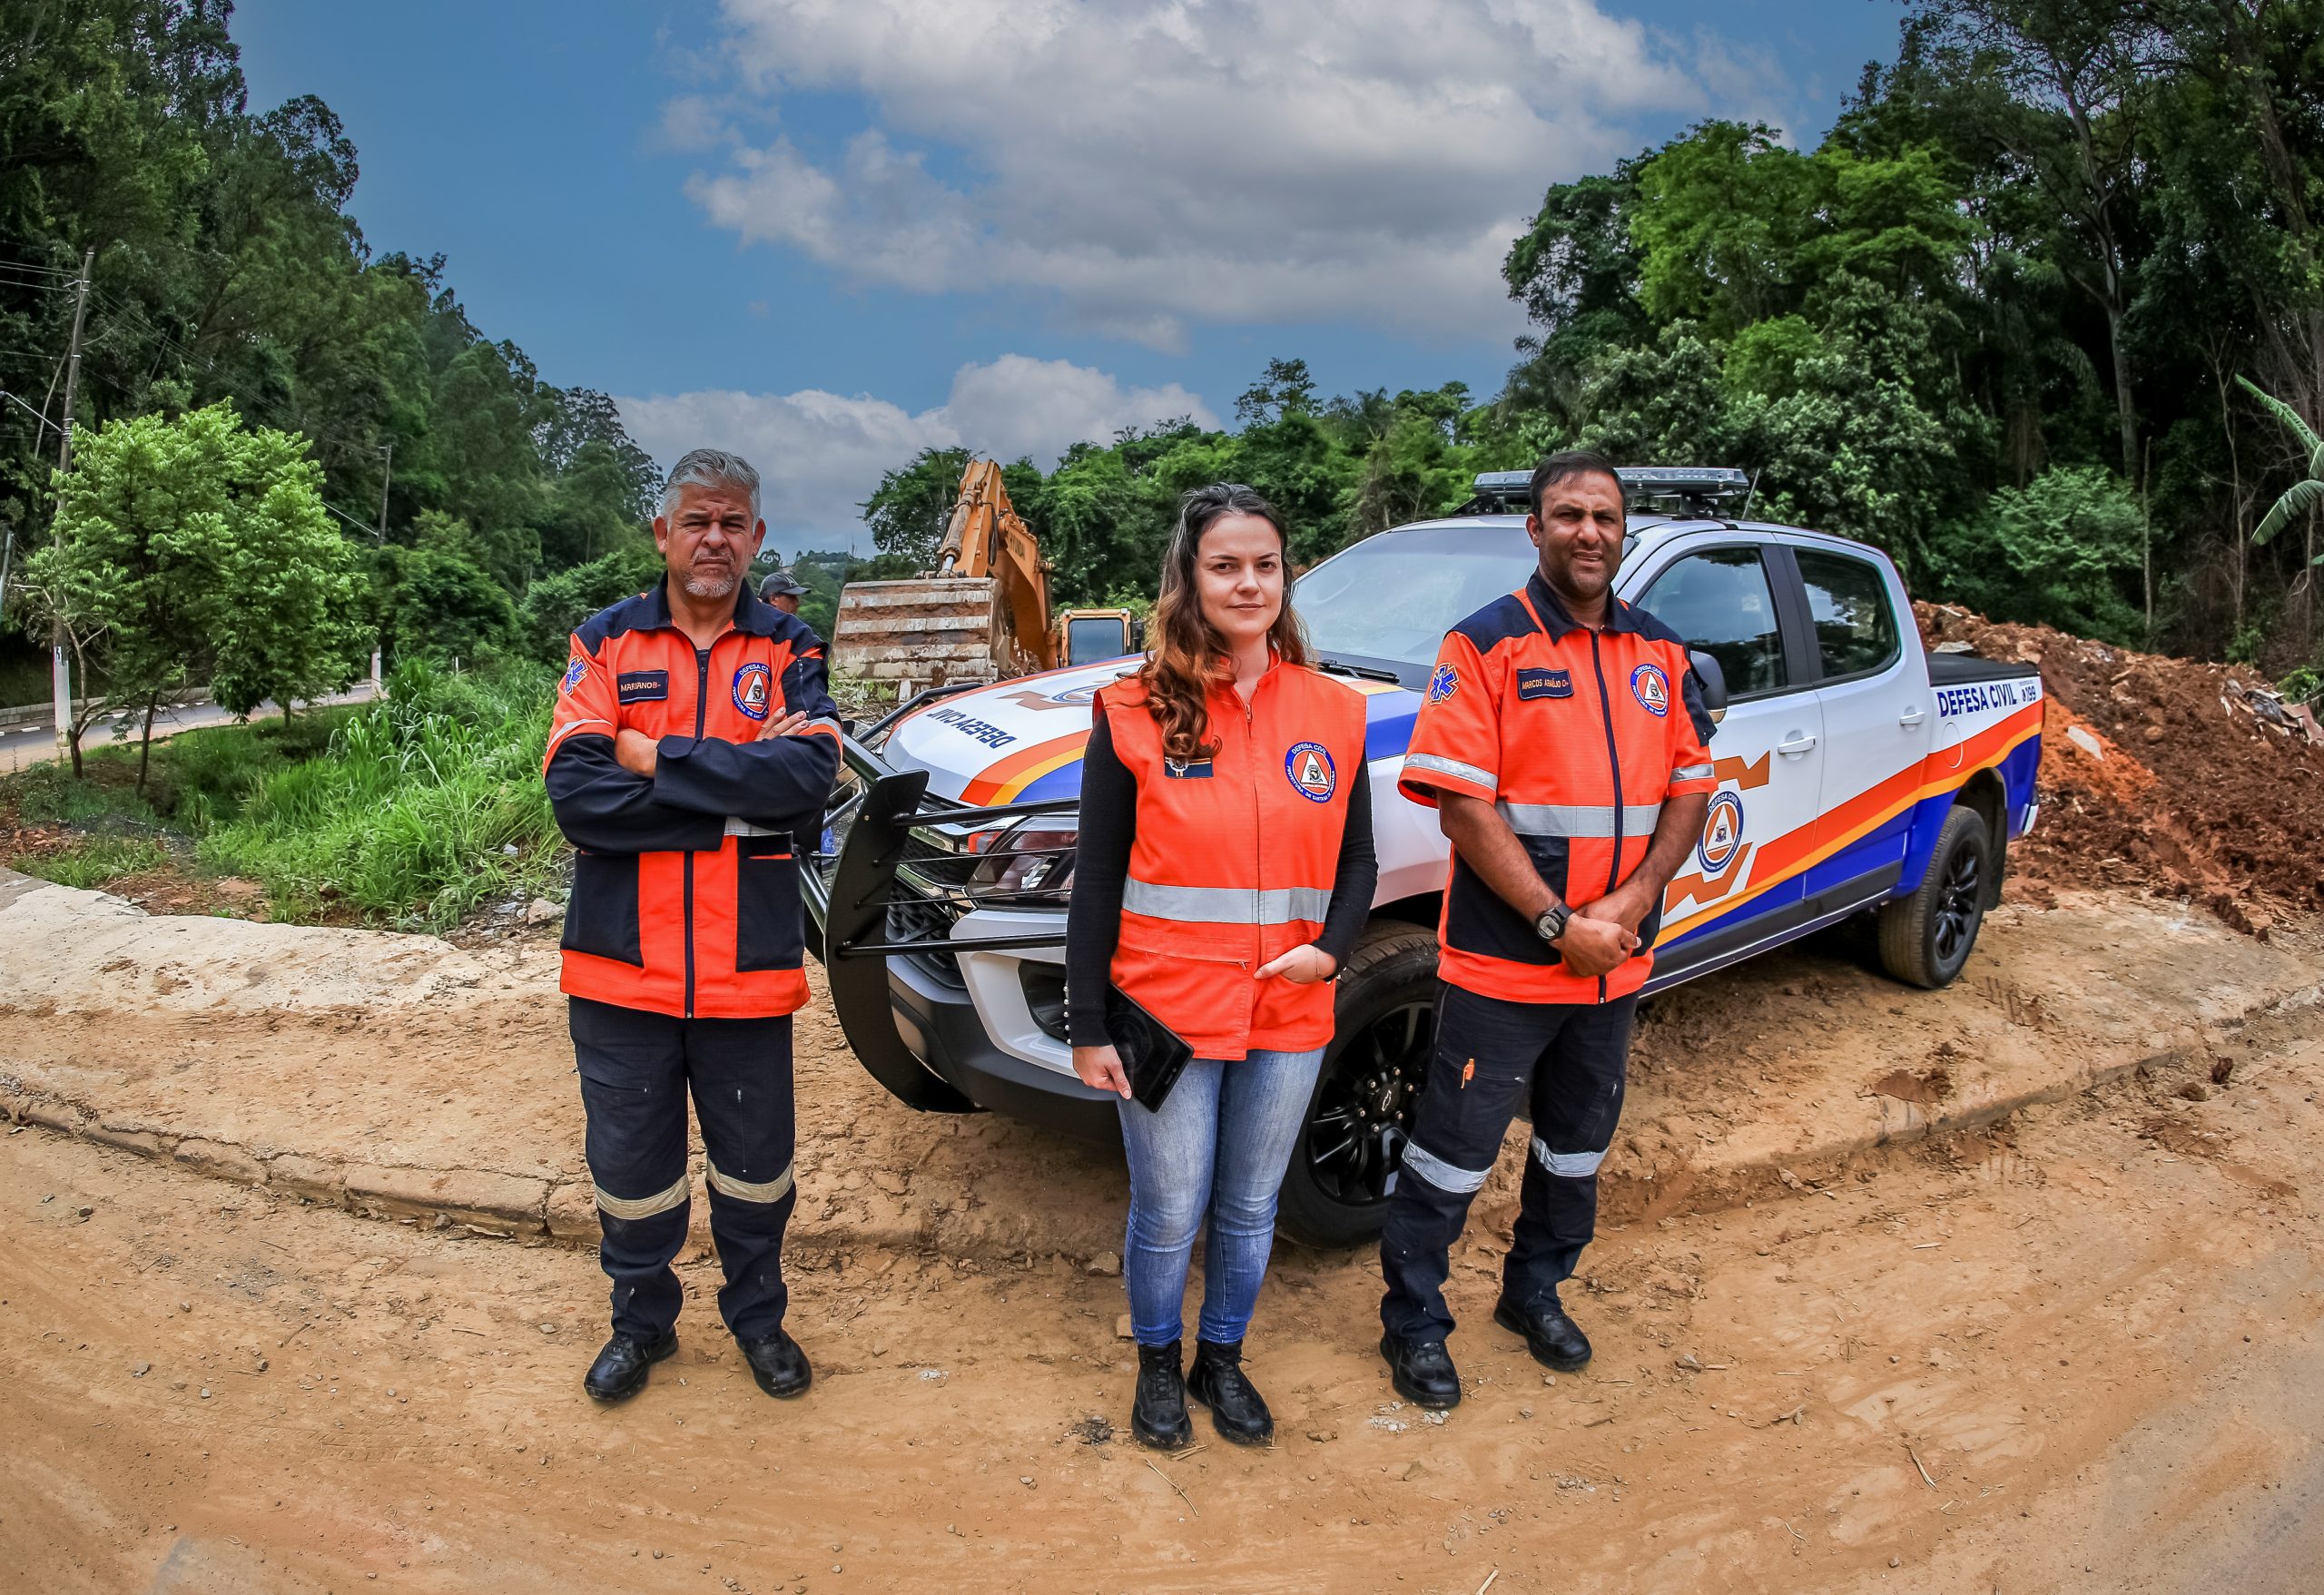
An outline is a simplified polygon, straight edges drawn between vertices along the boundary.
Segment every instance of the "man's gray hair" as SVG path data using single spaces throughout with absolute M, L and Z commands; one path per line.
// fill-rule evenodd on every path
M 753 521 L 761 518 L 760 477 L 754 468 L 736 454 L 712 448 L 699 448 L 688 452 L 675 464 L 665 482 L 661 497 L 661 515 L 667 517 L 675 511 L 682 487 L 688 486 L 720 487 L 747 491 Z

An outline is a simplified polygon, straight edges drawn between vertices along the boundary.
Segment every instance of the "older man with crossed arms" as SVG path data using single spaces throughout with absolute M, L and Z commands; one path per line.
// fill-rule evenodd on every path
M 684 456 L 671 473 L 654 530 L 667 572 L 657 585 L 589 618 L 573 635 L 543 769 L 557 822 L 578 852 L 563 939 L 563 980 L 586 1118 L 586 1155 L 602 1225 L 601 1263 L 612 1281 L 612 1335 L 584 1378 L 587 1394 L 604 1403 L 627 1399 L 645 1384 L 651 1365 L 673 1354 L 683 1288 L 671 1266 L 689 1227 L 686 1098 L 691 1090 L 707 1157 L 711 1231 L 724 1276 L 718 1306 L 760 1388 L 775 1397 L 803 1394 L 812 1377 L 805 1354 L 783 1328 L 782 1240 L 795 1201 L 792 1014 L 805 1003 L 797 838 L 814 838 L 840 763 L 839 727 L 820 643 L 803 623 L 753 596 L 745 576 L 763 537 L 757 473 L 739 457 L 704 448 Z

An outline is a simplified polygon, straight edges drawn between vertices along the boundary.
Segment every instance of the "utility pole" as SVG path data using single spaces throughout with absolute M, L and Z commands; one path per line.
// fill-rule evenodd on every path
M 392 463 L 393 440 L 391 438 L 383 448 L 383 478 L 380 508 L 375 525 L 375 540 L 383 543 L 387 521 Z
M 74 420 L 74 409 L 87 297 L 91 285 L 94 251 L 93 246 L 86 248 L 78 282 L 64 392 L 63 431 L 59 458 L 59 474 L 70 471 Z M 57 756 L 61 762 L 72 759 L 72 692 L 64 620 L 60 613 L 53 621 L 52 635 L 54 700 Z M 60 491 L 57 523 L 54 535 L 61 534 L 62 505 Z

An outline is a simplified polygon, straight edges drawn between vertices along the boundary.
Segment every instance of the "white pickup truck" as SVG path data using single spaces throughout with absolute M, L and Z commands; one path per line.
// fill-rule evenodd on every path
M 2034 823 L 2043 686 L 2034 667 L 1924 651 L 1899 573 L 1876 548 L 1811 531 L 1724 517 L 1719 508 L 1745 485 L 1731 470 L 1626 470 L 1632 507 L 1618 591 L 1686 637 L 1715 719 L 1716 789 L 1697 852 L 1668 890 L 1649 994 L 1859 913 L 1876 915 L 1879 957 L 1896 979 L 1931 988 L 1955 979 L 2001 885 L 2006 844 Z M 1136 667 L 1129 658 L 982 685 L 926 692 L 846 740 L 846 768 L 805 893 L 838 1020 L 864 1066 L 906 1105 L 931 1111 L 996 1110 L 1087 1137 L 1118 1137 L 1115 1100 L 1078 1082 L 1066 1039 L 1062 939 L 1071 879 L 1080 759 L 1097 688 Z M 1370 697 L 1367 757 L 1380 872 L 1372 921 L 1337 989 L 1337 1027 L 1281 1197 L 1282 1231 L 1311 1245 L 1354 1245 L 1376 1234 L 1433 1043 L 1435 935 L 1449 854 L 1433 813 L 1398 796 L 1395 781 L 1439 643 L 1451 625 L 1524 582 L 1536 556 L 1523 529 L 1525 472 L 1481 476 L 1473 500 L 1452 517 L 1401 527 L 1356 543 L 1297 578 L 1295 598 L 1323 662 Z

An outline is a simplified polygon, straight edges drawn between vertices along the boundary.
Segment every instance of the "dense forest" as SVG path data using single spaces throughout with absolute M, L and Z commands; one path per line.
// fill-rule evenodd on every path
M 363 657 L 378 636 L 389 653 L 472 658 L 565 624 L 573 605 L 608 602 L 631 584 L 660 474 L 625 433 L 606 394 L 548 385 L 515 343 L 494 340 L 464 312 L 441 261 L 371 252 L 347 205 L 358 178 L 357 153 L 327 104 L 307 96 L 260 113 L 249 108 L 224 0 L 0 0 L 0 534 L 12 541 L 6 620 L 47 640 L 23 585 L 28 557 L 50 534 L 67 353 L 84 255 L 92 261 L 73 418 L 84 443 L 109 423 L 229 402 L 244 426 L 295 434 L 320 471 L 320 498 L 351 546 L 359 611 L 345 630 Z M 45 698 L 45 653 L 16 635 L 0 674 L 0 703 Z
M 1088 602 L 1150 586 L 1176 494 L 1216 478 L 1252 482 L 1287 511 L 1309 559 L 1399 521 L 1457 506 L 1476 469 L 1521 468 L 1550 446 L 1594 445 L 1628 462 L 1731 464 L 1758 475 L 1756 513 L 1865 538 L 1891 551 L 1918 591 L 2007 617 L 2290 672 L 2316 655 L 2316 512 L 2258 547 L 2252 538 L 2273 499 L 2309 473 L 2311 451 L 2251 389 L 2277 397 L 2312 424 L 2324 416 L 2324 0 L 1936 0 L 1903 10 L 1896 59 L 1871 66 L 1828 135 L 1813 150 L 1794 149 L 1770 129 L 1714 121 L 1600 173 L 1550 187 L 1503 271 L 1534 326 L 1501 393 L 1481 401 L 1462 387 L 1322 399 L 1299 359 L 1276 360 L 1238 401 L 1232 432 L 1166 425 L 1074 449 L 1049 473 L 1021 461 L 1007 474 L 1012 498 L 1046 540 L 1065 596 Z M 911 566 L 930 544 L 959 457 L 931 452 L 890 474 L 866 509 L 880 548 Z
M 1870 539 L 1894 553 L 1922 594 L 2108 638 L 2291 671 L 2317 658 L 2317 512 L 2258 542 L 2267 507 L 2314 466 L 2268 395 L 2314 424 L 2324 406 L 2324 0 L 1930 0 L 1902 7 L 1895 59 L 1870 66 L 1827 137 L 1808 150 L 1764 127 L 1712 121 L 1600 172 L 1549 187 L 1503 271 L 1532 325 L 1502 388 L 1322 395 L 1301 359 L 1273 360 L 1237 401 L 1229 430 L 1167 422 L 1008 468 L 1009 489 L 1055 562 L 1058 597 L 1088 603 L 1149 595 L 1177 493 L 1216 478 L 1253 482 L 1286 510 L 1304 559 L 1461 502 L 1476 470 L 1523 467 L 1548 447 L 1588 443 L 1630 461 L 1734 464 L 1757 475 L 1755 512 Z M 103 517 L 136 497 L 140 440 L 122 431 L 105 487 L 60 499 L 53 481 L 83 259 L 91 262 L 72 418 L 82 438 L 138 418 L 182 459 L 190 436 L 308 482 L 343 542 L 346 672 L 378 641 L 390 656 L 555 655 L 570 620 L 648 580 L 656 472 L 603 392 L 547 384 L 519 349 L 472 323 L 438 260 L 371 252 L 350 210 L 358 152 L 317 98 L 250 108 L 223 0 L 0 0 L 0 703 L 44 697 L 42 552 L 62 511 Z M 841 581 L 921 566 L 964 461 L 932 450 L 891 470 L 863 507 L 878 557 L 802 555 L 809 618 L 825 624 Z

